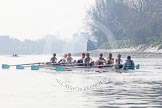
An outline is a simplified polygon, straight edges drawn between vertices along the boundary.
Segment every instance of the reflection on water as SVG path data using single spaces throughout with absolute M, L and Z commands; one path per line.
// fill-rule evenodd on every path
M 114 72 L 98 73 L 94 71 L 79 71 L 77 70 L 69 72 L 55 73 L 54 70 L 47 70 L 43 69 L 39 71 L 30 71 L 30 69 L 22 70 L 15 70 L 13 67 L 9 70 L 0 70 L 0 106 L 4 108 L 37 108 L 90 108 L 127 107 L 162 107 L 162 59 L 148 58 L 143 59 L 141 58 L 136 58 L 135 61 L 137 64 L 141 64 L 141 71 L 137 72 L 129 73 L 116 73 Z M 12 64 L 25 62 L 26 63 L 38 60 L 42 61 L 46 61 L 50 56 L 45 56 L 41 57 L 37 56 L 33 57 L 29 56 L 21 57 L 17 58 L 5 57 L 0 56 L 0 63 L 8 63 Z M 57 79 L 64 83 L 76 88 L 81 88 L 83 89 L 89 87 L 89 89 L 85 89 L 84 91 L 72 89 L 61 85 L 58 83 Z M 96 86 L 94 85 L 99 83 L 99 82 L 103 82 Z

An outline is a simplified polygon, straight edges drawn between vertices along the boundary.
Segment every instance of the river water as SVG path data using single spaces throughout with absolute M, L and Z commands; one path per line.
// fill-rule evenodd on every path
M 66 72 L 55 72 L 55 70 L 46 69 L 42 69 L 38 71 L 33 71 L 28 68 L 23 69 L 25 70 L 16 70 L 15 67 L 12 67 L 8 70 L 4 70 L 0 69 L 0 107 L 3 108 L 99 108 L 130 107 L 162 107 L 162 57 L 156 57 L 137 58 L 135 57 L 133 58 L 136 64 L 140 64 L 140 71 L 131 72 L 129 73 L 122 73 L 110 72 L 98 73 L 93 70 L 90 71 L 86 70 L 77 70 Z M 4 56 L 0 56 L 0 64 L 16 64 L 38 62 L 45 62 L 49 60 L 50 56 L 40 55 L 36 55 L 32 56 L 26 56 L 16 57 Z

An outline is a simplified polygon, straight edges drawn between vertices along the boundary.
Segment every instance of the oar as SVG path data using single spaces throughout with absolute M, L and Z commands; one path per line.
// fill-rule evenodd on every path
M 14 65 L 2 64 L 2 69 L 8 69 L 12 66 L 16 66 L 16 69 L 24 69 L 24 66 L 22 65 L 28 65 L 39 64 L 43 64 L 52 63 L 50 62 L 40 62 L 36 63 L 33 63 L 21 64 Z
M 10 67 L 10 65 L 4 64 L 2 64 L 2 69 L 9 69 Z
M 54 68 L 53 70 L 57 71 L 58 72 L 70 71 L 64 66 L 56 66 L 55 70 Z M 46 66 L 39 66 L 33 65 L 32 67 L 31 65 L 31 70 L 35 70 L 33 71 L 37 70 L 41 69 L 39 68 L 51 69 L 52 71 L 52 68 L 46 68 Z
M 72 64 L 60 63 L 52 63 L 50 64 L 56 67 L 56 69 L 54 70 L 59 71 L 72 71 L 68 69 L 67 68 L 65 68 L 70 66 L 71 67 L 83 64 L 83 63 Z M 37 65 L 32 65 L 31 68 L 31 70 L 39 70 L 41 68 L 47 67 L 44 65 L 39 66 Z
M 2 64 L 2 69 L 8 69 L 12 66 L 7 64 Z M 16 66 L 16 69 L 22 69 L 26 68 L 22 65 L 13 65 Z
M 17 65 L 16 68 L 16 69 L 23 70 L 25 67 L 21 65 Z
M 52 63 L 50 64 L 56 66 L 56 71 L 64 71 L 63 67 L 65 66 L 61 66 L 61 63 Z M 38 69 L 43 68 L 47 66 L 45 65 L 32 65 L 31 68 L 31 70 L 40 70 Z
M 31 68 L 31 70 L 39 70 L 40 68 L 40 66 L 32 65 Z
M 72 68 L 101 68 L 108 67 L 112 67 L 114 65 L 106 65 L 101 67 L 101 65 L 87 66 L 80 66 L 72 65 Z M 65 65 L 60 65 L 62 66 L 56 66 L 56 71 L 68 71 L 68 70 Z
M 138 63 L 136 66 L 136 69 L 140 69 L 140 65 Z
M 56 71 L 66 71 L 65 66 L 56 66 Z

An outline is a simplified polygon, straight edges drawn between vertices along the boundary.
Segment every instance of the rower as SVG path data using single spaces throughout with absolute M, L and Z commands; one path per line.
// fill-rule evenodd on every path
M 112 53 L 109 53 L 109 57 L 107 59 L 106 64 L 114 64 L 114 58 L 112 58 Z
M 86 66 L 91 66 L 95 63 L 91 61 L 93 60 L 90 58 L 90 53 L 86 53 L 86 57 L 84 58 L 84 62 Z
M 102 52 L 101 54 L 100 52 L 99 57 L 99 58 L 96 62 L 97 65 L 104 65 L 102 64 L 106 63 L 105 57 L 104 59 Z
M 71 53 L 69 53 L 67 54 L 66 63 L 68 64 L 72 64 L 73 62 L 73 58 L 71 57 Z
M 52 58 L 51 59 L 52 64 L 53 63 L 57 63 L 56 53 L 54 53 Z
M 115 63 L 115 69 L 122 69 L 123 67 L 122 61 L 123 62 L 121 58 L 121 54 L 118 54 L 116 60 L 115 61 L 116 65 Z
M 133 61 L 132 59 L 131 61 L 131 56 L 128 56 L 126 62 L 125 61 L 123 69 L 126 70 L 134 70 L 135 69 L 135 65 Z
M 66 63 L 67 61 L 66 62 L 67 58 L 67 54 L 64 54 L 63 58 L 57 63 Z
M 85 58 L 85 53 L 82 53 L 82 55 L 81 59 L 78 60 L 77 63 L 83 63 L 83 61 Z
M 86 54 L 84 53 L 82 53 L 82 57 L 77 61 L 77 65 L 79 66 L 83 66 L 85 64 L 83 64 L 85 57 Z

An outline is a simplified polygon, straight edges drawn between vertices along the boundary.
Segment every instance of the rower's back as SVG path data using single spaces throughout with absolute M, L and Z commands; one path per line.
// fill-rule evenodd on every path
M 56 53 L 54 53 L 52 59 L 51 57 L 51 61 L 52 63 L 56 63 L 57 62 Z
M 109 58 L 108 56 L 106 64 L 114 64 L 114 58 L 112 58 L 112 53 L 109 53 Z
M 116 59 L 115 60 L 115 69 L 122 69 L 123 67 L 121 56 L 122 55 L 118 54 Z
M 68 53 L 68 55 L 66 59 L 67 63 L 70 64 L 73 62 L 73 58 L 71 57 L 71 53 Z
M 135 69 L 135 65 L 133 61 L 132 59 L 131 61 L 131 56 L 128 56 L 126 62 L 125 61 L 123 69 L 126 70 L 134 70 Z
M 86 56 L 84 60 L 85 65 L 87 65 L 88 66 L 93 64 L 92 61 L 91 57 L 90 59 L 90 54 L 88 53 L 86 53 Z
M 85 57 L 85 53 L 82 53 L 82 58 L 77 61 L 78 64 L 82 65 L 84 61 Z

